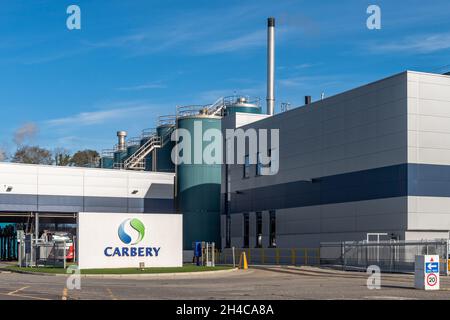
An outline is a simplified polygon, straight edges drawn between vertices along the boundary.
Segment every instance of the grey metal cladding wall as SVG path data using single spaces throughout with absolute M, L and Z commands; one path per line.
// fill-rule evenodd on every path
M 0 194 L 0 205 L 1 211 L 37 211 L 38 205 L 37 195 L 33 195 L 11 194 Z
M 232 195 L 231 212 L 236 213 L 259 211 L 273 209 L 289 208 L 338 203 L 408 196 L 443 197 L 450 197 L 450 165 L 416 164 L 410 163 L 330 176 L 318 178 L 315 182 L 298 181 L 240 191 L 243 193 Z
M 298 181 L 279 184 L 263 187 L 244 190 L 232 195 L 231 208 L 231 213 L 239 213 L 275 209 L 300 207 L 335 203 L 339 203 L 395 197 L 405 196 L 408 192 L 407 179 L 407 174 L 408 166 L 403 164 L 336 175 L 321 177 L 313 180 L 313 182 L 303 181 Z
M 27 211 L 50 212 L 65 212 L 69 213 L 76 212 L 122 212 L 145 213 L 175 213 L 173 199 L 147 198 L 103 197 L 60 196 L 42 195 L 38 196 L 34 195 L 0 194 L 0 211 Z

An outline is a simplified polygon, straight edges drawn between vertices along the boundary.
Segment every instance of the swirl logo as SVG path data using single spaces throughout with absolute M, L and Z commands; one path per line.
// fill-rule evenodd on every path
M 121 241 L 125 244 L 135 245 L 140 242 L 143 238 L 145 234 L 145 227 L 143 223 L 138 219 L 135 218 L 131 219 L 127 219 L 121 223 L 118 229 L 118 235 Z

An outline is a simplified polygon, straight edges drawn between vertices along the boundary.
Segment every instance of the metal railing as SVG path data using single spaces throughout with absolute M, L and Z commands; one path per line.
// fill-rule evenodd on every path
M 113 157 L 114 155 L 114 150 L 112 149 L 103 149 L 101 153 L 102 157 Z
M 199 115 L 208 115 L 208 109 L 210 105 L 191 105 L 187 106 L 178 106 L 177 109 L 177 118 L 180 117 L 190 116 Z
M 158 126 L 165 125 L 175 125 L 176 123 L 176 115 L 161 115 L 163 116 L 159 116 L 158 121 Z
M 235 261 L 238 261 L 242 252 L 245 252 L 248 264 L 259 265 L 282 265 L 305 266 L 318 266 L 320 263 L 320 255 L 319 248 L 234 248 L 234 255 Z M 216 264 L 233 264 L 233 248 L 225 248 L 220 251 L 216 249 Z
M 448 239 L 443 240 L 423 241 L 391 241 L 369 242 L 365 241 L 345 242 L 329 242 L 321 243 L 320 250 L 320 265 L 338 266 L 344 270 L 365 270 L 368 266 L 373 265 L 380 267 L 381 271 L 388 272 L 414 272 L 415 255 L 435 254 L 440 256 L 440 269 L 441 274 L 448 274 Z
M 147 129 L 143 129 L 141 133 L 141 137 L 142 139 L 150 137 L 156 135 L 156 129 L 154 128 L 145 128 Z

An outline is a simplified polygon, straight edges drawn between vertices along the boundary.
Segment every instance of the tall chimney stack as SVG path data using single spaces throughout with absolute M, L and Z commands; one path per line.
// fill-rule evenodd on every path
M 267 115 L 274 115 L 274 106 L 275 102 L 274 91 L 274 79 L 275 57 L 275 18 L 271 17 L 268 20 L 267 43 Z
M 122 151 L 126 149 L 126 146 L 125 139 L 127 135 L 127 132 L 125 131 L 117 131 L 118 142 L 117 149 L 120 151 Z

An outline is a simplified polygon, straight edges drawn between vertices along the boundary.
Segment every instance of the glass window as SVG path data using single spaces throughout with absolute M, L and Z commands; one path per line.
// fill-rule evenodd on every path
M 256 248 L 261 248 L 262 246 L 262 212 L 256 212 Z
M 243 246 L 244 248 L 248 248 L 249 246 L 249 215 L 248 213 L 244 213 L 244 237 Z
M 246 155 L 244 159 L 244 168 L 243 177 L 245 178 L 249 178 L 250 176 L 250 166 L 249 155 Z
M 270 211 L 269 214 L 269 246 L 272 247 L 276 247 L 276 212 L 274 211 Z
M 257 160 L 256 171 L 256 175 L 258 176 L 262 175 L 262 168 L 271 168 L 271 161 L 269 161 L 269 163 L 265 165 L 262 164 L 260 160 L 260 153 L 258 153 Z M 268 149 L 267 151 L 267 155 L 270 159 L 271 155 L 271 149 Z

